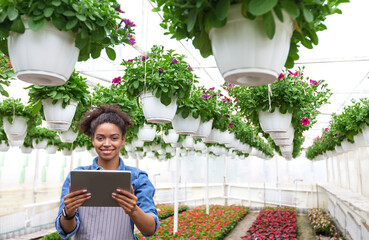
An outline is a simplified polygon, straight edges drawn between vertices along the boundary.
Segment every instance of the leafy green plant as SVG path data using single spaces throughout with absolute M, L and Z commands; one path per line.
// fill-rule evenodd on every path
M 57 232 L 53 232 L 53 233 L 48 234 L 42 237 L 41 240 L 61 240 L 64 238 L 61 238 Z M 68 238 L 68 240 L 70 240 L 73 238 Z
M 91 142 L 91 138 L 90 138 L 86 135 L 83 133 L 79 133 L 76 139 L 73 143 L 74 146 L 79 147 L 89 146 Z
M 34 115 L 31 111 L 31 108 L 27 105 L 26 107 L 22 102 L 21 104 L 21 99 L 16 99 L 8 98 L 3 100 L 0 104 L 0 122 L 4 121 L 3 120 L 2 117 L 7 117 L 7 121 L 12 124 L 13 122 L 13 116 L 19 116 L 25 118 L 27 122 L 28 128 L 32 128 L 33 127 L 41 124 L 41 119 L 39 115 L 35 116 Z
M 184 59 L 185 55 L 180 55 L 171 50 L 164 51 L 164 47 L 154 45 L 146 55 L 137 57 L 131 60 L 123 61 L 121 65 L 125 66 L 125 74 L 121 77 L 113 81 L 118 85 L 122 85 L 130 98 L 136 98 L 141 93 L 148 91 L 158 98 L 160 98 L 161 103 L 167 106 L 171 103 L 173 96 L 177 96 L 177 101 L 181 101 L 189 97 L 191 88 L 196 81 L 192 69 Z
M 14 78 L 15 74 L 10 61 L 9 57 L 0 52 L 0 94 L 4 96 L 9 97 L 9 96 L 8 92 L 4 89 L 3 85 L 10 87 L 10 80 Z
M 286 65 L 287 68 L 292 68 L 295 60 L 299 59 L 298 50 L 300 44 L 310 49 L 318 43 L 318 39 L 317 32 L 328 29 L 323 23 L 328 16 L 342 11 L 338 9 L 338 5 L 345 2 L 349 2 L 349 0 L 331 0 L 323 1 L 301 0 L 218 0 L 203 1 L 191 0 L 186 1 L 168 0 L 151 0 L 157 3 L 157 7 L 152 11 L 163 11 L 163 20 L 160 25 L 168 31 L 164 34 L 168 34 L 177 40 L 186 39 L 191 39 L 195 48 L 199 49 L 202 56 L 205 57 L 212 55 L 211 42 L 209 38 L 209 33 L 212 28 L 220 28 L 225 26 L 227 22 L 227 16 L 231 5 L 236 4 L 240 4 L 240 11 L 245 18 L 252 20 L 256 18 L 261 18 L 263 23 L 263 30 L 267 38 L 272 39 L 275 33 L 275 21 L 272 15 L 276 15 L 279 20 L 283 22 L 285 20 L 282 13 L 283 10 L 294 19 L 295 25 L 294 31 L 291 40 L 289 53 Z
M 7 136 L 2 126 L 0 128 L 0 142 L 2 141 L 6 141 L 5 142 L 8 147 L 9 145 L 8 141 Z
M 102 1 L 98 1 L 82 0 L 78 1 L 72 0 L 41 0 L 37 1 L 19 0 L 15 1 L 11 0 L 2 0 L 0 4 L 0 50 L 7 55 L 7 38 L 10 32 L 25 33 L 25 28 L 24 19 L 28 19 L 28 25 L 31 30 L 36 31 L 40 30 L 46 22 L 51 22 L 58 30 L 67 32 L 71 31 L 75 36 L 75 46 L 80 49 L 79 58 L 80 61 L 88 60 L 90 56 L 93 58 L 98 58 L 104 48 L 110 60 L 116 59 L 116 54 L 112 46 L 122 44 L 135 44 L 133 26 L 135 26 L 133 22 L 120 16 L 123 12 L 120 8 L 120 6 L 116 0 Z
M 79 117 L 85 111 L 87 106 L 90 106 L 90 97 L 87 83 L 87 79 L 80 76 L 77 72 L 73 72 L 70 78 L 64 85 L 58 86 L 51 86 L 31 85 L 23 89 L 29 89 L 28 96 L 29 94 L 29 103 L 32 107 L 32 112 L 35 114 L 39 112 L 43 114 L 42 107 L 42 100 L 49 98 L 53 100 L 52 104 L 56 104 L 57 100 L 62 100 L 62 105 L 64 109 L 72 100 L 78 102 L 76 113 L 80 112 Z
M 46 140 L 52 140 L 55 138 L 56 134 L 56 132 L 54 131 L 52 131 L 46 128 L 40 127 L 35 127 L 33 128 L 28 130 L 26 138 L 28 137 L 32 144 L 32 140 L 35 139 L 37 144 L 39 141 Z M 26 144 L 23 144 L 26 146 L 27 142 Z

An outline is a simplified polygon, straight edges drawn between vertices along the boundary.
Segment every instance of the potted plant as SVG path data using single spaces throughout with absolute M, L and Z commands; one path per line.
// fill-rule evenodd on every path
M 220 0 L 208 2 L 189 1 L 185 3 L 179 3 L 174 0 L 165 1 L 161 0 L 154 0 L 158 5 L 153 11 L 163 11 L 163 20 L 161 26 L 174 38 L 178 40 L 185 39 L 191 39 L 195 48 L 199 49 L 202 56 L 207 57 L 213 54 L 221 73 L 227 82 L 242 85 L 259 85 L 274 82 L 277 78 L 279 73 L 284 65 L 288 68 L 292 68 L 295 60 L 299 59 L 298 48 L 300 44 L 310 49 L 318 43 L 317 32 L 327 29 L 323 23 L 327 16 L 342 12 L 337 8 L 340 3 L 349 1 L 316 1 L 304 0 L 300 2 L 280 0 L 266 1 L 252 0 L 248 1 L 234 0 Z
M 51 130 L 58 131 L 64 131 L 68 130 L 70 126 L 76 111 L 83 112 L 86 106 L 90 106 L 90 96 L 86 79 L 81 76 L 75 71 L 71 76 L 68 82 L 61 86 L 50 86 L 30 85 L 24 89 L 29 89 L 28 96 L 29 94 L 29 103 L 32 107 L 33 114 L 40 112 L 47 123 L 47 127 Z
M 134 99 L 140 96 L 144 113 L 148 122 L 155 123 L 168 123 L 172 121 L 177 109 L 176 102 L 188 98 L 190 93 L 191 87 L 195 82 L 191 67 L 184 60 L 185 56 L 177 54 L 172 50 L 164 51 L 164 47 L 154 45 L 146 55 L 137 57 L 131 60 L 123 61 L 121 65 L 125 67 L 125 73 L 121 80 L 116 84 L 123 86 L 130 98 Z
M 115 60 L 116 56 L 113 46 L 121 44 L 134 44 L 133 29 L 134 23 L 128 19 L 124 19 L 120 16 L 123 12 L 116 0 L 108 1 L 78 1 L 78 2 L 58 0 L 52 1 L 43 0 L 31 3 L 26 0 L 15 1 L 5 0 L 0 3 L 0 24 L 2 33 L 0 40 L 1 51 L 10 55 L 17 78 L 34 84 L 55 86 L 62 85 L 70 78 L 77 60 L 86 61 L 91 57 L 98 58 L 104 48 L 110 60 Z
M 179 138 L 179 134 L 177 134 L 173 127 L 171 123 L 166 123 L 168 124 L 158 124 L 159 127 L 162 132 L 163 140 L 165 143 L 172 144 L 176 144 Z
M 0 152 L 7 152 L 9 149 L 10 148 L 8 140 L 6 136 L 6 134 L 3 128 L 1 126 L 0 131 Z
M 5 90 L 3 86 L 5 86 L 9 87 L 10 85 L 10 80 L 14 78 L 15 74 L 12 67 L 11 62 L 8 56 L 7 56 L 0 51 L 0 94 L 4 96 L 9 97 L 9 95 L 7 91 Z
M 327 102 L 331 94 L 323 80 L 315 81 L 303 75 L 303 68 L 295 72 L 289 70 L 281 74 L 278 81 L 271 84 L 269 92 L 268 86 L 248 87 L 235 87 L 228 92 L 234 98 L 236 103 L 235 106 L 246 119 L 256 127 L 264 130 L 263 134 L 267 139 L 269 136 L 268 132 L 273 131 L 270 127 L 265 125 L 266 121 L 262 121 L 259 117 L 267 115 L 269 111 L 274 115 L 283 116 L 277 120 L 269 120 L 274 125 L 283 121 L 280 120 L 287 114 L 291 114 L 291 122 L 287 122 L 281 127 L 278 126 L 277 131 L 286 131 L 291 124 L 294 130 L 294 138 L 301 137 L 303 132 L 311 128 L 318 114 L 317 109 Z
M 49 141 L 54 139 L 57 133 L 46 128 L 40 127 L 35 127 L 31 129 L 30 129 L 27 134 L 31 140 L 33 148 L 38 149 L 46 149 L 47 146 Z
M 91 142 L 91 140 L 88 136 L 83 133 L 79 133 L 76 139 L 73 143 L 73 144 L 76 148 L 75 149 L 76 152 L 81 152 L 85 151 Z

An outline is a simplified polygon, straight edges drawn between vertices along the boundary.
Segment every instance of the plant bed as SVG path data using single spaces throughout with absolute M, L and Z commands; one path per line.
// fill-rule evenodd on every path
M 159 215 L 159 219 L 164 219 L 169 217 L 173 215 L 174 215 L 174 205 L 172 204 L 157 204 L 156 207 L 158 210 Z M 187 210 L 189 208 L 185 205 L 179 205 L 178 208 L 178 212 L 180 213 Z
M 242 238 L 243 240 L 260 239 L 284 239 L 297 240 L 297 228 L 296 211 L 292 208 L 285 207 L 281 207 L 273 208 L 268 207 L 261 210 L 257 218 L 247 232 L 247 234 Z
M 309 209 L 308 212 L 308 218 L 315 234 L 320 237 L 323 236 L 329 237 L 332 240 L 341 240 L 345 239 L 342 235 L 341 233 L 334 225 L 328 212 L 327 214 L 323 209 L 314 208 L 316 209 Z
M 173 234 L 174 217 L 170 217 L 162 221 L 158 230 L 155 235 L 147 239 L 223 239 L 248 212 L 248 207 L 234 205 L 230 206 L 210 205 L 210 214 L 207 216 L 205 206 L 201 206 L 194 209 L 183 212 L 178 216 L 178 230 L 176 234 Z M 141 234 L 137 234 L 138 239 L 145 239 Z

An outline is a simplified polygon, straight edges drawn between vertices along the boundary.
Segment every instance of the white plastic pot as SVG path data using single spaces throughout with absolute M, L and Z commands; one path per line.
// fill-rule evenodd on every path
M 169 153 L 175 153 L 175 149 L 173 147 L 167 146 L 165 149 L 166 152 Z
M 352 151 L 356 150 L 357 146 L 355 144 L 348 142 L 346 139 L 341 142 L 341 146 L 344 152 Z
M 268 133 L 275 132 L 281 133 L 282 132 L 287 132 L 291 124 L 292 116 L 293 115 L 289 113 L 283 114 L 279 112 L 279 108 L 275 108 L 275 111 L 271 113 L 272 112 L 258 112 L 259 120 L 261 126 L 264 132 Z
M 146 154 L 146 158 L 155 159 L 155 154 L 154 153 L 150 151 L 151 152 L 147 152 Z
M 292 154 L 293 150 L 293 145 L 289 145 L 287 146 L 280 146 L 280 150 L 282 154 Z
M 86 151 L 86 146 L 81 147 L 79 146 L 77 147 L 76 147 L 74 151 L 77 152 L 82 152 Z
M 187 137 L 183 140 L 182 145 L 184 148 L 188 149 L 192 149 L 194 146 L 194 141 L 192 137 L 190 136 L 185 136 Z
M 139 128 L 139 130 L 137 134 L 139 140 L 143 141 L 144 142 L 150 142 L 154 140 L 156 133 L 156 125 L 154 125 L 144 124 L 144 126 Z
M 206 145 L 202 142 L 198 142 L 194 144 L 194 149 L 198 151 L 204 151 L 206 149 Z
M 218 143 L 220 134 L 220 130 L 216 129 L 213 128 L 211 131 L 210 135 L 202 141 L 205 143 Z
M 30 154 L 32 152 L 33 148 L 30 147 L 20 146 L 21 152 L 24 154 Z
M 288 132 L 271 132 L 269 133 L 272 139 L 275 140 L 286 140 L 292 138 L 294 138 L 294 129 L 291 124 L 288 128 L 287 131 Z
M 136 147 L 136 148 L 141 147 L 143 147 L 144 143 L 143 141 L 137 139 L 133 139 L 135 140 L 132 140 L 132 145 Z
M 27 129 L 27 121 L 24 117 L 17 116 L 13 117 L 13 122 L 9 124 L 8 117 L 3 117 L 3 124 L 4 130 L 8 138 L 11 137 L 23 136 L 25 133 Z
M 47 154 L 55 154 L 57 151 L 57 146 L 51 145 L 50 145 L 46 147 L 46 150 Z
M 27 134 L 27 132 L 26 130 L 23 134 L 19 135 L 8 135 L 7 133 L 8 141 L 16 142 L 20 142 L 20 141 L 24 142 L 24 140 Z
M 167 106 L 161 103 L 159 98 L 155 97 L 151 92 L 140 93 L 140 98 L 142 103 L 142 107 L 144 115 L 147 121 L 151 123 L 168 123 L 172 122 L 173 119 L 177 109 L 177 105 L 176 102 L 177 98 L 173 96 L 172 102 Z
M 275 144 L 280 147 L 283 146 L 288 146 L 293 144 L 293 138 L 289 139 L 280 139 L 274 140 Z
M 143 151 L 146 152 L 150 152 L 151 150 L 151 146 L 143 146 Z
M 76 132 L 74 132 L 70 127 L 67 131 L 61 132 L 59 134 L 61 141 L 65 143 L 73 143 L 76 139 L 78 136 L 78 131 Z
M 275 34 L 273 39 L 269 39 L 264 30 L 262 17 L 258 17 L 253 20 L 249 20 L 242 15 L 241 8 L 241 4 L 231 5 L 227 18 L 227 24 L 221 28 L 211 28 L 209 35 L 211 41 L 213 54 L 217 64 L 218 68 L 226 82 L 238 85 L 254 86 L 268 84 L 274 82 L 279 75 L 287 59 L 293 30 L 293 21 L 290 16 L 282 11 L 284 21 L 280 22 L 278 18 L 274 15 L 275 27 Z
M 163 139 L 165 143 L 168 143 L 173 144 L 177 143 L 179 136 L 175 131 L 174 129 L 170 129 L 169 131 L 168 129 L 168 135 L 163 134 Z
M 126 144 L 124 145 L 125 149 L 127 152 L 131 152 L 135 151 L 136 148 L 133 144 L 133 143 L 129 144 Z
M 173 127 L 177 134 L 195 134 L 199 127 L 200 123 L 200 117 L 196 118 L 194 118 L 191 114 L 186 118 L 184 118 L 180 115 L 182 114 L 176 114 L 173 119 L 172 123 Z
M 47 145 L 48 141 L 48 140 L 45 139 L 41 141 L 40 140 L 36 141 L 36 139 L 33 139 L 32 144 L 33 148 L 38 149 L 45 149 Z
M 63 155 L 66 156 L 71 156 L 73 151 L 74 150 L 70 150 L 66 148 L 65 147 L 62 151 Z
M 205 138 L 209 136 L 211 132 L 212 129 L 213 119 L 209 120 L 211 121 L 204 122 L 200 121 L 200 123 L 199 127 L 195 133 L 191 135 L 194 138 Z
M 24 141 L 24 139 L 22 140 L 9 140 L 8 138 L 8 142 L 11 147 L 19 147 L 23 145 Z
M 234 133 L 231 133 L 227 131 L 223 132 L 220 132 L 219 143 L 220 144 L 228 144 L 232 142 L 235 138 Z
M 151 151 L 157 151 L 161 149 L 161 145 L 159 144 L 152 144 L 151 147 Z
M 43 100 L 42 101 L 45 118 L 47 123 L 47 127 L 51 130 L 56 131 L 66 131 L 68 130 L 70 126 L 74 116 L 78 102 L 74 101 L 70 101 L 70 104 L 68 105 L 64 108 L 62 106 L 62 100 L 57 100 L 56 104 L 52 104 L 52 99 L 48 98 Z
M 53 23 L 47 22 L 39 31 L 35 32 L 28 27 L 28 23 L 24 21 L 26 29 L 24 33 L 22 34 L 11 32 L 8 38 L 8 44 L 9 56 L 14 70 L 18 79 L 30 83 L 38 85 L 55 86 L 63 85 L 70 77 L 72 73 L 79 56 L 79 49 L 75 45 L 75 35 L 71 32 L 60 31 L 51 24 Z
M 331 151 L 326 151 L 327 158 L 328 157 L 333 157 L 334 155 L 335 154 Z
M 335 148 L 337 155 L 338 155 L 344 152 L 343 148 L 341 147 L 343 146 L 335 146 Z
M 240 146 L 239 148 L 241 152 L 246 153 L 251 153 L 252 149 L 253 149 L 257 150 L 256 149 L 251 147 L 249 144 L 241 143 L 240 142 Z

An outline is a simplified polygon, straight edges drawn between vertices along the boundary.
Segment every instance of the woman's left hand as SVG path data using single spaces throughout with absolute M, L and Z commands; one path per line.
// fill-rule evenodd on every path
M 131 192 L 121 189 L 117 189 L 116 193 L 112 193 L 112 196 L 115 201 L 117 201 L 118 205 L 124 209 L 125 213 L 131 216 L 135 213 L 138 207 L 137 206 L 137 198 L 134 194 L 134 190 L 132 184 L 131 186 Z

